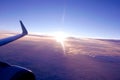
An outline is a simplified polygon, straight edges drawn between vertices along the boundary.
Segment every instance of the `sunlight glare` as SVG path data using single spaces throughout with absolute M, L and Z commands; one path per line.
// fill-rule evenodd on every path
M 63 49 L 65 55 L 65 48 L 64 41 L 65 41 L 67 37 L 65 33 L 63 32 L 56 32 L 54 35 L 54 36 L 56 40 L 56 41 L 60 43 Z
M 61 42 L 60 43 L 65 41 L 66 37 L 65 33 L 61 32 L 57 32 L 56 34 L 55 32 L 55 38 L 57 42 Z

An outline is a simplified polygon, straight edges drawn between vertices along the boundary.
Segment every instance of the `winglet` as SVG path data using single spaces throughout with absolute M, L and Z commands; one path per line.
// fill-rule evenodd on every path
M 25 27 L 21 20 L 20 21 L 21 26 L 22 30 L 22 34 L 25 35 L 29 34 L 28 33 L 28 32 Z

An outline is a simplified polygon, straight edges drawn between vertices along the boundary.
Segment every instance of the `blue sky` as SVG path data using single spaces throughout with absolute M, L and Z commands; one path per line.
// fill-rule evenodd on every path
M 61 31 L 72 36 L 79 37 L 98 38 L 109 38 L 120 39 L 120 34 L 119 36 L 120 30 L 120 1 L 118 0 L 0 0 L 0 31 L 7 31 L 20 32 L 20 26 L 18 21 L 21 20 L 22 20 L 29 31 L 29 33 L 40 34 L 51 34 L 58 31 Z

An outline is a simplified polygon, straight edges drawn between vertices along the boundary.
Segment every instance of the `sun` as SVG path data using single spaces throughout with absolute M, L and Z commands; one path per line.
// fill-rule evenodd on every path
M 65 33 L 63 32 L 58 32 L 54 33 L 54 38 L 55 38 L 57 42 L 63 43 L 66 39 L 67 38 Z
M 65 53 L 65 44 L 64 43 L 67 37 L 65 33 L 63 32 L 56 32 L 55 34 L 54 32 L 54 37 L 57 42 L 61 44 L 63 51 L 64 55 Z

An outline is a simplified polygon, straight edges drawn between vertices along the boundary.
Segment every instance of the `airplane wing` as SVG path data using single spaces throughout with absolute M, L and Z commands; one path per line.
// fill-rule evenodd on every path
M 18 66 L 14 65 L 12 65 L 2 62 L 0 62 L 0 80 L 35 80 L 34 72 L 33 74 L 32 71 L 28 69 Z M 28 34 L 28 33 L 23 23 L 22 22 L 21 20 L 20 22 L 22 30 L 22 33 L 11 37 L 5 38 L 0 40 L 0 46 L 2 46 L 16 40 Z
M 28 32 L 25 27 L 23 23 L 22 22 L 21 20 L 20 23 L 22 29 L 22 33 L 17 35 L 6 38 L 2 39 L 0 39 L 0 46 L 2 46 L 16 40 L 28 34 Z

